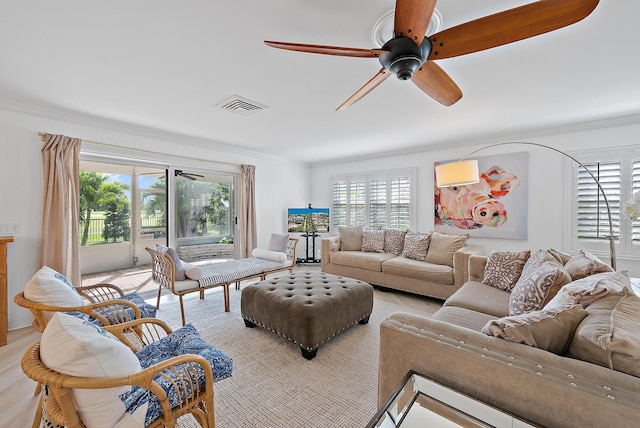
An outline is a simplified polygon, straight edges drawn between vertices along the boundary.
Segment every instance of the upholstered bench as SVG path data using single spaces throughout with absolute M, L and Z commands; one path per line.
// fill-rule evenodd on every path
M 300 346 L 302 355 L 309 360 L 315 357 L 318 347 L 343 331 L 357 323 L 366 324 L 373 309 L 373 287 L 367 283 L 354 279 L 318 272 L 299 272 L 262 281 L 244 288 L 241 297 L 241 314 L 247 327 L 253 327 L 257 325 L 275 333 Z

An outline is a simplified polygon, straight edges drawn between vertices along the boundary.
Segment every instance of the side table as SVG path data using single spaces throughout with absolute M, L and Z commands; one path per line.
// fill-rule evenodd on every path
M 431 427 L 446 428 L 461 427 L 474 428 L 478 427 L 515 428 L 531 428 L 535 426 L 500 410 L 444 386 L 413 371 L 409 371 L 398 388 L 368 424 L 366 428 L 416 428 Z

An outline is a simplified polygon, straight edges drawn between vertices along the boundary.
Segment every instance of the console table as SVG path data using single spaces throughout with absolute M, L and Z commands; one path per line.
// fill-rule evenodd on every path
M 444 386 L 411 370 L 405 377 L 398 388 L 368 424 L 366 428 L 411 428 L 434 427 L 445 428 L 462 427 L 475 428 L 479 427 L 514 428 L 531 428 L 535 426 L 502 411 Z
M 7 344 L 8 325 L 8 289 L 7 266 L 7 244 L 13 242 L 13 236 L 0 236 L 0 316 L 0 346 L 3 346 Z

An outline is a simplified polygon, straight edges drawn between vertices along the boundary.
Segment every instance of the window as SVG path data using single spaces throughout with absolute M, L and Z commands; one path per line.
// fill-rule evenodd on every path
M 584 165 L 600 183 L 605 193 L 610 206 L 614 236 L 616 236 L 617 250 L 619 254 L 640 254 L 640 220 L 632 221 L 625 216 L 622 209 L 623 203 L 631 198 L 636 192 L 640 191 L 640 151 L 634 150 L 606 150 L 608 152 L 581 156 L 581 161 Z M 608 237 L 610 233 L 607 209 L 603 196 L 590 174 L 581 167 L 576 167 L 575 180 L 575 236 L 574 247 L 597 249 L 604 242 L 608 242 Z
M 413 218 L 413 183 L 414 169 L 399 171 L 373 173 L 350 177 L 334 177 L 332 185 L 332 227 L 361 225 L 368 227 L 382 227 L 408 229 L 412 226 Z

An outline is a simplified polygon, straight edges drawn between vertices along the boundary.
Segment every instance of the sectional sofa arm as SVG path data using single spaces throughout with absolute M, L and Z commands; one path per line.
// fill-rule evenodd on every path
M 483 247 L 478 245 L 467 245 L 456 251 L 453 258 L 454 280 L 454 286 L 459 289 L 469 278 L 469 258 L 475 255 L 479 255 L 483 253 Z
M 635 398 L 640 391 L 640 386 L 628 375 L 582 361 L 575 360 L 535 348 L 484 335 L 479 332 L 422 316 L 401 312 L 389 316 L 380 326 L 378 402 L 381 406 L 410 369 L 442 384 L 510 413 L 545 426 L 562 427 L 599 425 L 593 421 L 605 423 L 601 426 L 627 426 L 631 416 L 640 411 L 640 405 Z
M 326 264 L 330 263 L 330 253 L 335 251 L 339 251 L 340 247 L 340 236 L 330 236 L 332 237 L 321 238 L 321 266 L 323 269 Z

